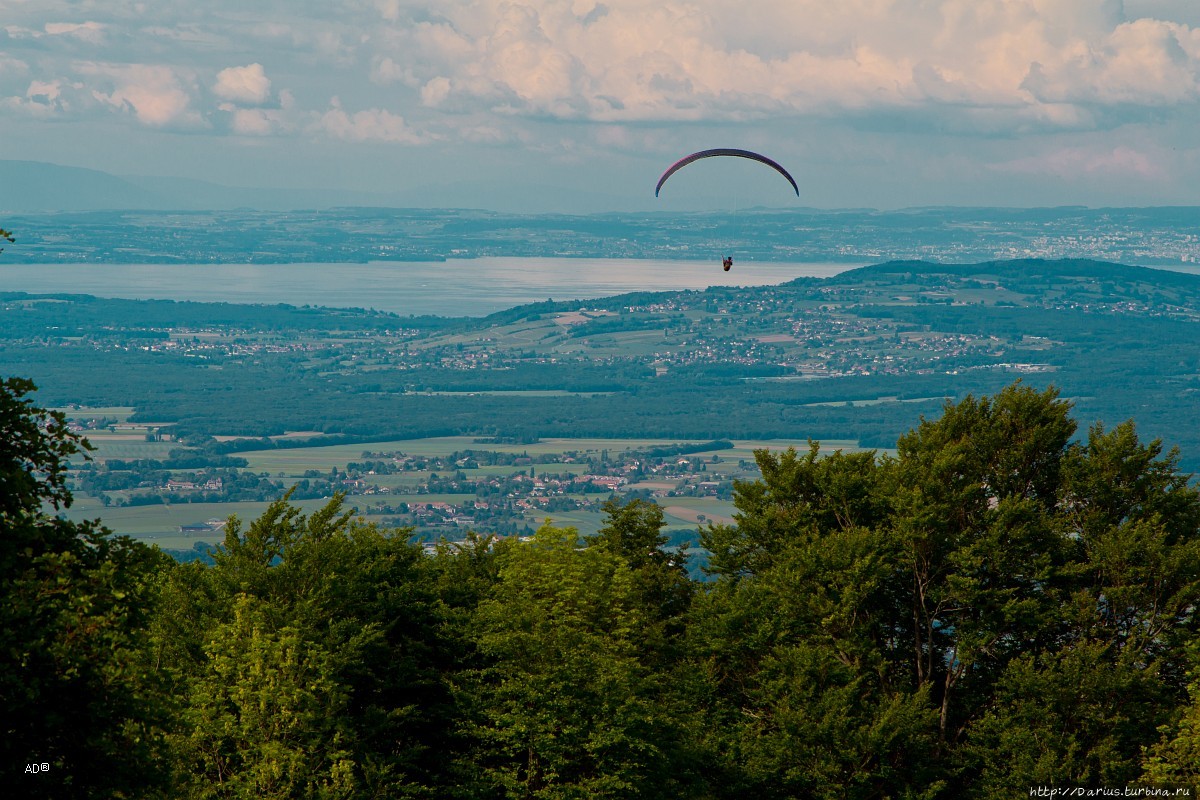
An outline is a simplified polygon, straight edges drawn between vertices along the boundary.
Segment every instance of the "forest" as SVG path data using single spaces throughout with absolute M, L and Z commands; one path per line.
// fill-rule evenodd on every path
M 282 497 L 255 521 L 230 520 L 211 563 L 177 563 L 152 547 L 55 513 L 70 504 L 66 463 L 89 449 L 60 413 L 35 405 L 31 381 L 7 377 L 0 386 L 0 708 L 0 779 L 21 797 L 86 798 L 793 798 L 937 798 L 1030 796 L 1032 788 L 1196 789 L 1200 768 L 1200 493 L 1179 468 L 1180 453 L 1139 435 L 1133 420 L 1078 432 L 1071 404 L 1054 389 L 1013 383 L 990 395 L 967 395 L 912 423 L 894 453 L 758 452 L 761 479 L 735 485 L 736 523 L 701 528 L 708 574 L 690 579 L 681 553 L 665 546 L 661 509 L 639 500 L 608 502 L 605 525 L 593 537 L 546 525 L 526 539 L 478 533 L 425 554 L 405 533 L 356 520 L 337 498 L 306 515 Z

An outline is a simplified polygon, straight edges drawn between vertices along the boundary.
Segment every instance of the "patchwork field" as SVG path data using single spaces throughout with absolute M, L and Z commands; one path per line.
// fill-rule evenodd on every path
M 444 478 L 456 474 L 468 481 L 511 480 L 512 476 L 556 475 L 568 480 L 605 464 L 612 475 L 621 473 L 616 465 L 643 463 L 688 464 L 686 474 L 637 473 L 617 490 L 649 498 L 663 507 L 667 534 L 674 541 L 695 540 L 698 526 L 732 523 L 735 509 L 726 492 L 723 499 L 713 496 L 711 487 L 703 496 L 695 496 L 697 487 L 725 485 L 734 480 L 751 480 L 759 476 L 753 459 L 755 450 L 808 449 L 806 439 L 736 440 L 730 447 L 651 460 L 641 454 L 652 448 L 668 448 L 688 443 L 670 439 L 550 438 L 527 444 L 479 442 L 467 436 L 416 439 L 247 451 L 234 454 L 249 463 L 243 470 L 266 475 L 286 488 L 310 475 L 345 474 L 347 465 L 364 461 L 364 453 L 402 455 L 433 460 L 468 450 L 513 455 L 521 464 L 484 464 L 474 468 L 430 468 L 364 475 L 376 493 L 364 495 L 349 487 L 345 506 L 359 511 L 367 521 L 395 520 L 396 508 L 440 504 L 455 507 L 472 506 L 477 497 L 474 493 L 428 492 L 422 487 L 437 473 Z M 149 505 L 104 505 L 95 497 L 77 491 L 75 504 L 66 513 L 70 519 L 99 519 L 115 532 L 152 542 L 166 549 L 190 549 L 198 542 L 217 543 L 225 537 L 219 523 L 234 515 L 246 523 L 263 513 L 269 502 L 177 502 Z M 517 504 L 521 497 L 510 492 L 499 501 L 516 507 L 517 521 L 534 529 L 545 522 L 574 527 L 587 536 L 602 527 L 605 518 L 598 506 L 608 494 L 559 494 L 591 507 L 562 510 Z M 106 430 L 86 433 L 98 459 L 163 459 L 180 444 L 147 440 L 144 432 Z M 472 527 L 487 531 L 487 520 L 476 526 L 461 522 L 441 525 L 424 533 L 453 539 Z M 821 443 L 822 452 L 858 449 L 855 441 L 837 440 Z M 327 497 L 296 501 L 308 513 L 328 503 Z M 116 492 L 109 499 L 122 503 L 129 494 Z M 557 461 L 569 453 L 570 462 Z M 194 530 L 206 524 L 210 530 Z

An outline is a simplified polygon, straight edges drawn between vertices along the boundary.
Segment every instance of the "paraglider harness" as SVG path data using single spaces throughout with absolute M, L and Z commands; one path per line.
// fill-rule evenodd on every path
M 728 271 L 732 268 L 733 261 L 732 257 L 724 257 L 722 261 L 724 271 Z

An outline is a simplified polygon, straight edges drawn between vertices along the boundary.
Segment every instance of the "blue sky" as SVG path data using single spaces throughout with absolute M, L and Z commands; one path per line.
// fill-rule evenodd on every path
M 657 174 L 680 155 L 706 147 L 743 147 L 769 153 L 797 176 L 803 206 L 892 208 L 922 205 L 1200 205 L 1200 4 L 1192 0 L 703 0 L 571 0 L 536 2 L 525 0 L 204 0 L 0 0 L 0 157 L 89 167 L 120 174 L 196 177 L 230 185 L 388 191 L 480 184 L 483 205 L 503 209 L 505 184 L 571 187 L 605 196 L 613 209 L 672 208 L 706 193 L 718 204 L 785 206 L 797 202 L 784 181 L 753 162 L 695 165 L 674 177 L 658 202 L 652 198 Z

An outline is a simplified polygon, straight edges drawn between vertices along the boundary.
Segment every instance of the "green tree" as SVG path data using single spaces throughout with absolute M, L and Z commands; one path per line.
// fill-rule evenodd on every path
M 1005 668 L 990 697 L 990 703 L 969 726 L 962 756 L 971 767 L 969 786 L 982 797 L 1010 797 L 1013 786 L 1070 784 L 1115 786 L 1136 781 L 1144 747 L 1155 741 L 1155 725 L 1169 716 L 1179 698 L 1165 690 L 1155 669 L 1114 658 L 1104 643 L 1082 642 L 1068 648 L 1018 656 Z
M 165 670 L 174 676 L 181 701 L 180 722 L 172 737 L 182 794 L 195 797 L 254 797 L 431 796 L 440 781 L 440 760 L 427 755 L 444 744 L 454 726 L 450 696 L 441 675 L 449 659 L 439 644 L 440 614 L 419 549 L 407 542 L 409 531 L 383 532 L 344 513 L 340 496 L 307 517 L 283 498 L 247 527 L 232 518 L 213 567 L 189 566 L 175 570 L 154 634 Z
M 1195 644 L 1190 648 L 1194 657 L 1189 690 L 1190 702 L 1181 709 L 1176 722 L 1161 727 L 1162 739 L 1147 750 L 1143 777 L 1147 781 L 1158 784 L 1181 784 L 1196 787 L 1200 786 L 1200 656 L 1200 644 Z
M 306 637 L 295 625 L 276 628 L 268 613 L 249 596 L 239 595 L 234 605 L 234 620 L 215 628 L 205 650 L 207 669 L 188 685 L 188 705 L 183 714 L 183 768 L 190 772 L 191 796 L 199 798 L 234 798 L 348 797 L 356 785 L 355 762 L 338 727 L 348 703 L 347 691 L 335 680 L 332 655 Z
M 1037 638 L 1049 634 L 1062 597 L 1054 591 L 1068 542 L 1051 520 L 1057 504 L 1061 463 L 1075 426 L 1066 403 L 1052 390 L 1040 393 L 1016 383 L 993 398 L 968 398 L 947 407 L 937 421 L 926 420 L 898 441 L 898 455 L 892 471 L 894 512 L 888 524 L 899 558 L 896 592 L 903 604 L 905 647 L 911 648 L 914 679 L 939 705 L 939 728 L 943 740 L 957 740 L 1007 661 L 1037 645 Z
M 760 481 L 735 483 L 736 526 L 710 525 L 701 533 L 702 544 L 710 554 L 708 572 L 730 579 L 755 575 L 769 569 L 777 557 L 802 537 L 857 527 L 875 528 L 886 518 L 888 498 L 882 481 L 886 473 L 878 465 L 873 451 L 846 454 L 841 451 L 822 457 L 818 443 L 813 442 L 803 457 L 790 448 L 777 456 L 765 450 L 755 452 L 756 462 L 763 477 Z
M 894 584 L 898 555 L 886 531 L 843 524 L 818 512 L 824 503 L 813 493 L 814 504 L 788 494 L 790 486 L 812 484 L 793 480 L 796 470 L 820 469 L 820 459 L 797 459 L 794 453 L 758 456 L 765 464 L 763 487 L 738 487 L 739 524 L 772 547 L 758 551 L 754 570 L 723 574 L 694 607 L 690 630 L 692 667 L 684 690 L 708 710 L 692 729 L 712 764 L 706 772 L 713 795 L 725 797 L 932 797 L 941 787 L 934 757 L 937 723 L 927 687 L 914 687 L 899 641 Z M 790 535 L 779 537 L 759 515 L 783 517 L 790 525 Z M 876 481 L 874 460 L 858 459 L 865 483 Z M 833 471 L 841 471 L 849 462 L 840 459 Z
M 155 574 L 168 559 L 126 537 L 117 537 L 95 523 L 72 523 L 54 514 L 72 502 L 66 483 L 68 460 L 89 450 L 86 443 L 68 431 L 63 415 L 37 407 L 28 396 L 36 387 L 19 377 L 0 380 L 0 710 L 0 781 L 25 797 L 151 797 L 166 784 L 160 745 L 162 716 L 154 673 L 145 658 L 147 619 L 156 595 Z M 27 764 L 49 764 L 49 771 L 28 776 Z
M 665 526 L 664 513 L 656 503 L 635 499 L 623 504 L 617 498 L 611 498 L 601 506 L 606 516 L 605 523 L 594 536 L 584 537 L 588 546 L 602 549 L 623 559 L 631 573 L 634 589 L 641 598 L 650 628 L 644 631 L 642 637 L 647 659 L 655 651 L 664 659 L 663 666 L 675 656 L 674 647 L 683 631 L 685 616 L 695 589 L 687 574 L 687 547 L 672 551 L 666 549 L 668 538 L 662 531 Z
M 735 487 L 736 526 L 711 526 L 704 536 L 716 582 L 693 606 L 690 635 L 696 678 L 690 690 L 712 709 L 701 735 L 734 793 L 818 794 L 835 779 L 843 796 L 915 796 L 925 793 L 1004 795 L 1013 785 L 1134 781 L 1142 773 L 1143 749 L 1154 746 L 1150 768 L 1166 774 L 1188 750 L 1188 718 L 1176 710 L 1188 697 L 1189 648 L 1196 642 L 1195 609 L 1200 606 L 1200 496 L 1159 442 L 1141 443 L 1131 422 L 1111 430 L 1093 426 L 1086 442 L 1075 442 L 1070 407 L 1053 389 L 1039 392 L 1018 383 L 989 398 L 968 397 L 901 437 L 895 458 L 756 453 L 764 479 Z
M 497 796 L 514 798 L 673 797 L 675 784 L 663 749 L 676 735 L 658 700 L 662 691 L 661 677 L 639 660 L 641 634 L 651 622 L 624 558 L 603 547 L 580 548 L 577 531 L 546 526 L 538 531 L 531 542 L 506 549 L 501 555 L 499 580 L 489 598 L 479 605 L 475 619 L 477 647 L 488 663 L 470 676 L 467 701 L 474 710 L 469 732 L 476 745 L 471 757 Z

